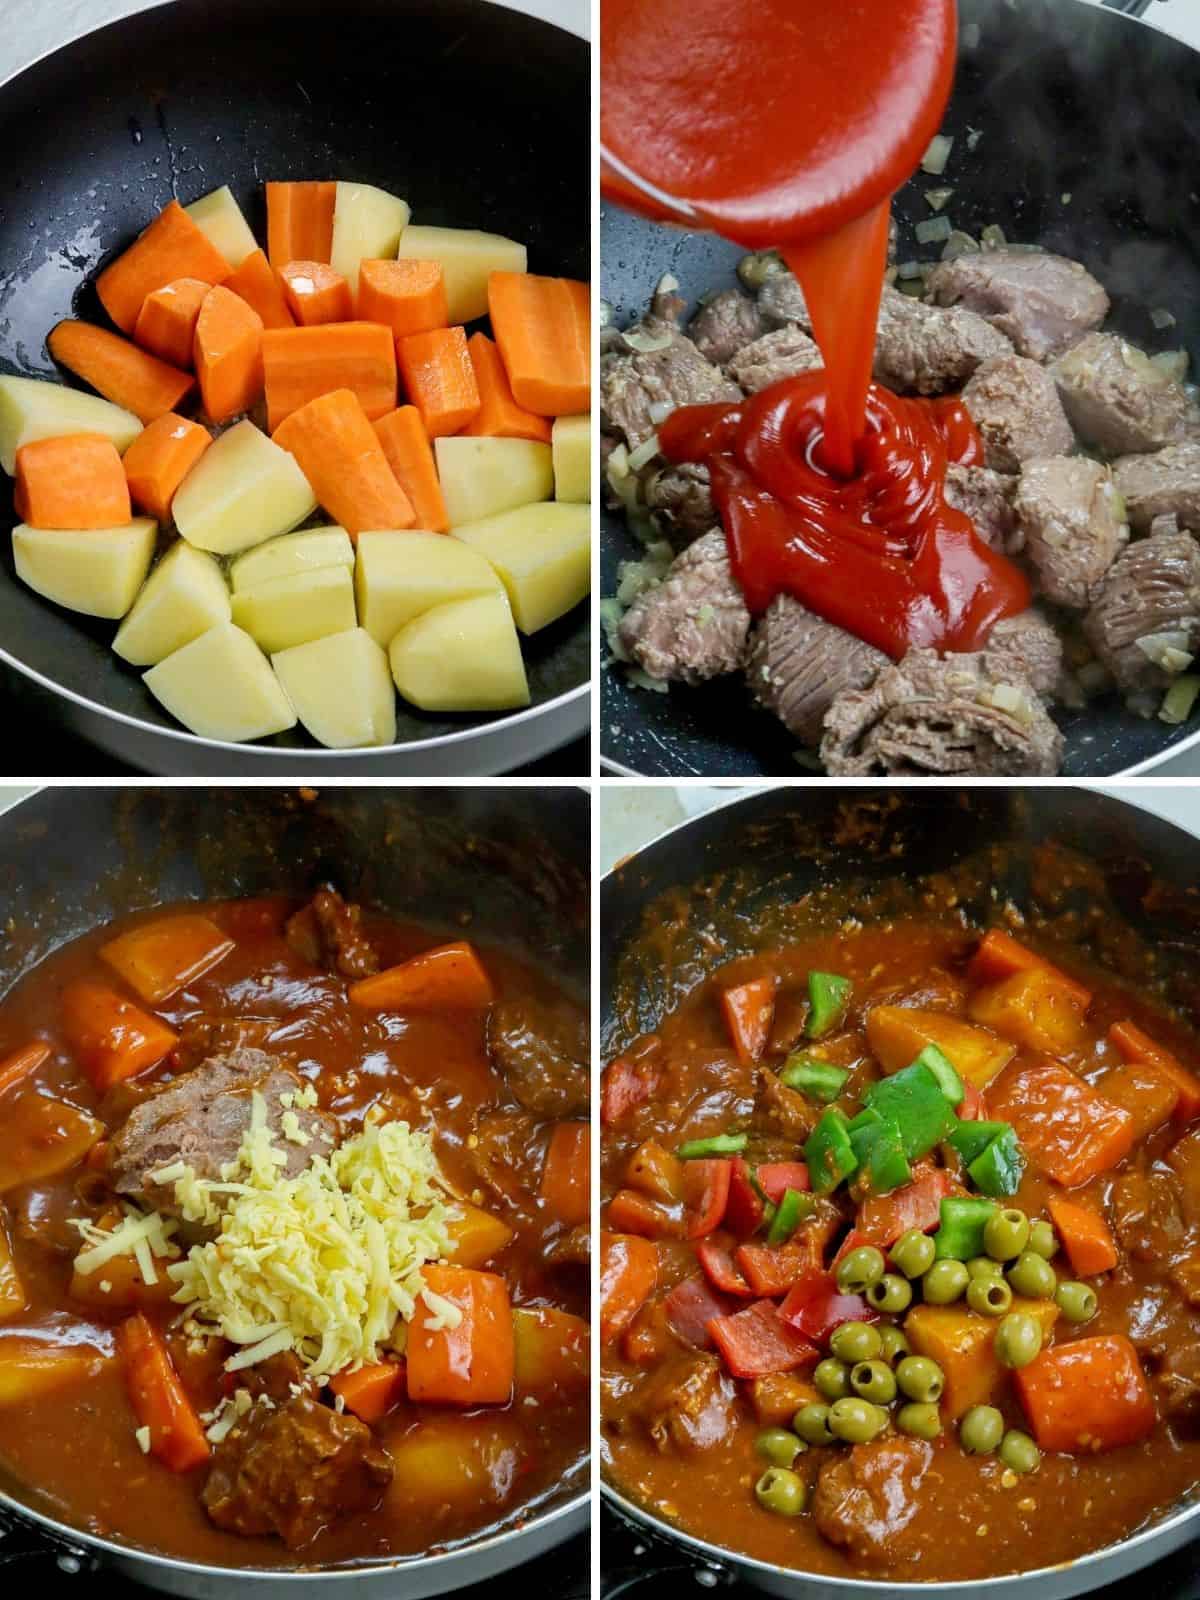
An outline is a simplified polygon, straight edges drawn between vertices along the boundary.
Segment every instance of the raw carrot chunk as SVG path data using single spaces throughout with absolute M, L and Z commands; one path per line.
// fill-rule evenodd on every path
M 100 1092 L 159 1063 L 176 1045 L 179 1037 L 159 1019 L 145 1012 L 109 986 L 90 980 L 81 980 L 67 987 L 62 1000 L 64 1030 L 68 1041 L 93 1085 Z
M 1017 1391 L 1040 1449 L 1069 1453 L 1089 1454 L 1138 1442 L 1152 1432 L 1157 1420 L 1153 1399 L 1134 1346 L 1124 1335 L 1112 1335 L 1078 1339 L 1046 1350 L 1014 1375 Z
M 148 425 L 129 448 L 122 462 L 133 504 L 163 525 L 169 520 L 174 495 L 188 473 L 211 443 L 213 438 L 204 427 L 173 412 L 167 412 Z
M 406 1373 L 405 1363 L 401 1361 L 386 1361 L 363 1366 L 352 1372 L 339 1373 L 330 1380 L 329 1386 L 334 1395 L 340 1397 L 347 1409 L 370 1426 L 379 1421 L 404 1397 Z
M 771 1300 L 762 1299 L 728 1316 L 714 1318 L 708 1325 L 708 1331 L 728 1370 L 737 1378 L 752 1378 L 794 1370 L 798 1367 L 815 1365 L 819 1353 L 814 1345 L 781 1317 L 778 1309 Z
M 14 504 L 18 517 L 30 527 L 48 529 L 97 529 L 122 526 L 131 521 L 131 501 L 120 456 L 109 437 L 92 434 L 75 434 L 39 440 L 23 446 L 17 451 Z
M 295 458 L 319 503 L 355 539 L 360 531 L 410 528 L 415 523 L 414 510 L 391 470 L 376 435 L 356 395 L 347 389 L 319 397 L 291 414 L 275 432 L 274 441 Z
M 356 982 L 349 990 L 349 999 L 355 1004 L 390 1010 L 481 1009 L 490 1005 L 494 997 L 493 985 L 474 948 L 466 942 L 454 942 L 425 951 L 408 961 Z
M 102 946 L 99 954 L 148 1004 L 157 1005 L 213 968 L 233 950 L 235 942 L 208 918 L 199 914 L 183 913 L 141 925 Z
M 333 222 L 337 182 L 296 182 L 267 182 L 266 189 L 268 228 L 268 254 L 271 266 L 278 269 L 297 259 L 330 262 Z
M 441 533 L 449 532 L 449 522 L 433 452 L 418 410 L 413 406 L 403 406 L 374 421 L 374 428 L 389 465 L 413 506 L 418 528 Z
M 993 1118 L 1012 1122 L 1025 1153 L 1049 1176 L 1067 1188 L 1083 1184 L 1091 1178 L 1118 1165 L 1130 1151 L 1134 1140 L 1135 1124 L 1129 1112 L 1111 1102 L 1057 1061 L 1043 1060 L 1024 1065 L 1018 1060 L 988 1087 L 988 1111 Z
M 1181 1120 L 1189 1121 L 1200 1112 L 1200 1081 L 1170 1052 L 1158 1044 L 1130 1020 L 1115 1023 L 1108 1034 L 1126 1061 L 1145 1063 L 1152 1066 L 1171 1082 L 1180 1091 L 1174 1114 Z
M 147 295 L 137 319 L 134 335 L 136 343 L 156 357 L 178 368 L 191 370 L 193 363 L 193 349 L 196 320 L 211 285 L 199 279 L 183 277 Z
M 194 348 L 195 367 L 205 412 L 213 422 L 220 423 L 250 409 L 263 393 L 262 320 L 248 304 L 224 286 L 211 289 L 203 304 L 196 325 Z
M 51 1054 L 50 1047 L 45 1041 L 36 1040 L 0 1059 L 0 1096 L 32 1074 Z
M 122 1359 L 130 1401 L 139 1423 L 150 1429 L 150 1450 L 173 1471 L 186 1472 L 206 1461 L 211 1453 L 202 1425 L 186 1393 L 165 1342 L 147 1317 L 140 1311 L 119 1325 L 116 1335 L 117 1348 Z
M 278 277 L 262 250 L 258 249 L 246 258 L 241 265 L 226 282 L 225 287 L 237 294 L 258 313 L 266 329 L 293 327 L 294 322 Z
M 302 327 L 349 321 L 353 314 L 352 300 L 347 279 L 327 264 L 309 260 L 295 260 L 281 267 L 279 272 L 288 308 L 294 321 Z
M 118 328 L 131 335 L 147 295 L 181 278 L 198 279 L 213 285 L 222 283 L 230 276 L 231 266 L 177 201 L 172 200 L 127 250 L 100 273 L 96 286 L 100 301 Z
M 428 437 L 435 438 L 457 433 L 475 418 L 480 410 L 481 400 L 466 342 L 465 330 L 460 326 L 405 336 L 397 340 L 398 363 L 408 397 L 419 411 Z
M 1034 966 L 1019 971 L 997 983 L 976 991 L 969 1002 L 968 1016 L 1027 1049 L 1064 1056 L 1078 1048 L 1084 1039 L 1084 1016 L 1087 1006 L 1073 980 L 1065 980 L 1053 969 Z
M 568 1226 L 575 1226 L 587 1221 L 590 1213 L 590 1128 L 586 1122 L 573 1121 L 557 1123 L 551 1136 L 542 1176 L 540 1193 L 553 1216 Z
M 1090 1208 L 1053 1196 L 1047 1200 L 1048 1210 L 1062 1241 L 1073 1271 L 1080 1276 L 1090 1276 L 1108 1271 L 1117 1265 L 1118 1254 L 1112 1234 L 1104 1218 Z
M 468 435 L 523 438 L 551 442 L 552 430 L 549 420 L 524 409 L 514 399 L 502 359 L 496 345 L 484 333 L 476 333 L 467 341 L 468 349 L 481 399 L 481 410 L 474 420 L 463 432 Z
M 745 1065 L 761 1058 L 769 1037 L 774 1014 L 776 980 L 772 977 L 762 977 L 741 985 L 722 989 L 720 997 L 722 1012 L 738 1058 Z
M 995 983 L 1018 972 L 1038 967 L 1055 973 L 1062 982 L 1073 987 L 1085 1009 L 1091 1000 L 1091 992 L 1057 967 L 1014 939 L 1001 929 L 993 928 L 984 935 L 968 966 L 968 976 L 971 982 L 982 985 Z
M 600 1278 L 600 1336 L 602 1344 L 610 1344 L 628 1326 L 653 1291 L 657 1280 L 658 1254 L 656 1245 L 649 1239 L 604 1230 L 601 1234 Z
M 273 433 L 287 417 L 320 396 L 347 388 L 355 394 L 369 419 L 379 418 L 395 408 L 397 389 L 395 342 L 387 329 L 364 321 L 267 331 L 263 339 L 264 372 L 268 409 L 268 429 Z
M 586 282 L 521 273 L 494 272 L 489 276 L 488 295 L 491 323 L 517 404 L 544 417 L 587 412 L 590 407 L 590 291 Z
M 365 260 L 360 263 L 357 315 L 364 320 L 388 326 L 396 337 L 446 327 L 448 322 L 447 298 L 441 264 L 435 261 L 403 259 L 399 260 Z
M 67 320 L 53 328 L 47 342 L 51 355 L 112 403 L 134 413 L 144 424 L 169 411 L 174 410 L 195 387 L 191 374 L 172 367 L 115 334 L 83 322 Z
M 424 1288 L 415 1314 L 408 1328 L 407 1361 L 408 1395 L 414 1401 L 472 1406 L 507 1403 L 511 1396 L 514 1371 L 514 1340 L 511 1308 L 506 1281 L 497 1275 L 452 1265 L 423 1267 Z M 451 1327 L 438 1300 L 446 1301 L 461 1314 L 456 1326 Z

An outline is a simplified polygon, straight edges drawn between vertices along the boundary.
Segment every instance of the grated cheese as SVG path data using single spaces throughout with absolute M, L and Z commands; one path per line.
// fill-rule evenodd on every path
M 426 1287 L 422 1290 L 422 1298 L 433 1316 L 425 1319 L 423 1325 L 428 1330 L 434 1332 L 457 1328 L 462 1322 L 462 1309 L 448 1298 Z
M 80 1274 L 90 1274 L 118 1257 L 133 1255 L 146 1283 L 152 1285 L 158 1281 L 153 1258 L 167 1259 L 178 1258 L 182 1252 L 172 1239 L 178 1225 L 171 1219 L 166 1219 L 157 1211 L 143 1215 L 130 1209 L 112 1230 L 101 1229 L 92 1219 L 70 1219 L 86 1246 L 75 1256 L 74 1267 Z
M 139 1447 L 143 1454 L 149 1454 L 151 1447 L 151 1431 L 149 1426 L 141 1426 L 135 1430 L 134 1437 Z

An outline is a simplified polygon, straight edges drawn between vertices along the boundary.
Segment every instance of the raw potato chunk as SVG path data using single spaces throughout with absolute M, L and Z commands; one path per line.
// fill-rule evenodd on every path
M 554 487 L 551 446 L 540 442 L 509 438 L 452 436 L 435 439 L 434 445 L 441 486 L 451 528 L 534 502 L 550 499 Z
M 144 673 L 143 682 L 170 714 L 199 736 L 231 743 L 261 738 L 294 727 L 297 717 L 285 692 L 267 660 L 249 635 L 231 623 L 223 623 L 206 632 Z
M 585 503 L 591 501 L 591 469 L 593 456 L 590 413 L 559 417 L 554 421 L 552 431 L 552 450 L 556 501 L 572 503 Z
M 69 609 L 100 618 L 118 619 L 130 609 L 149 569 L 158 535 L 155 520 L 141 517 L 124 526 L 98 530 L 34 530 L 21 523 L 13 529 L 12 539 L 16 576 L 43 597 Z
M 230 620 L 231 608 L 227 583 L 216 559 L 182 541 L 177 542 L 147 579 L 112 643 L 115 652 L 134 666 L 152 666 L 213 627 Z
M 590 589 L 590 506 L 552 502 L 528 506 L 456 528 L 453 535 L 489 560 L 504 583 L 516 624 L 524 634 L 531 634 L 563 615 L 587 595 Z
M 330 263 L 335 271 L 345 277 L 356 301 L 360 264 L 363 259 L 395 258 L 411 213 L 407 203 L 383 190 L 366 184 L 338 181 L 336 195 Z
M 330 748 L 353 748 L 393 744 L 396 726 L 395 693 L 385 650 L 360 627 L 283 650 L 272 657 L 272 663 L 304 727 L 319 743 Z
M 527 268 L 527 251 L 524 245 L 502 236 L 476 230 L 417 225 L 406 228 L 399 244 L 398 257 L 439 261 L 442 267 L 448 303 L 449 324 L 468 322 L 486 315 L 488 308 L 488 276 L 493 271 L 525 272 Z
M 354 567 L 354 549 L 345 530 L 337 526 L 328 526 L 285 535 L 261 545 L 234 561 L 230 573 L 232 587 L 235 593 L 274 579 L 292 576 L 315 569 L 330 566 Z
M 236 271 L 258 247 L 257 241 L 229 187 L 223 186 L 184 208 L 184 209 L 217 250 Z
M 0 465 L 8 475 L 14 476 L 17 450 L 24 445 L 39 440 L 84 432 L 99 434 L 110 439 L 122 454 L 142 431 L 143 425 L 135 415 L 95 395 L 86 394 L 55 382 L 0 375 Z
M 353 579 L 348 567 L 331 566 L 271 580 L 233 595 L 232 618 L 269 654 L 356 627 Z
M 520 646 L 507 599 L 502 593 L 477 596 L 436 606 L 405 625 L 392 641 L 389 653 L 393 679 L 401 695 L 419 708 L 434 711 L 491 711 L 527 706 L 530 698 Z
M 179 532 L 191 544 L 218 554 L 233 554 L 294 528 L 316 509 L 316 499 L 296 460 L 246 419 L 216 438 L 184 480 L 174 498 L 172 510 Z
M 402 626 L 425 611 L 452 600 L 501 591 L 500 580 L 488 561 L 452 538 L 439 534 L 420 531 L 366 532 L 359 534 L 355 582 L 359 624 L 385 649 Z

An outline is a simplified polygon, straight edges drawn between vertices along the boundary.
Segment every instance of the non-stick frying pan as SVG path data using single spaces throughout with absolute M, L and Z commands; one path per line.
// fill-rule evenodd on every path
M 1071 0 L 960 0 L 960 64 L 944 127 L 956 140 L 945 178 L 917 176 L 897 198 L 902 259 L 934 259 L 941 246 L 917 247 L 912 227 L 934 215 L 922 197 L 928 188 L 953 186 L 948 212 L 954 225 L 974 234 L 996 222 L 1012 242 L 1034 242 L 1086 263 L 1113 296 L 1113 326 L 1152 352 L 1183 347 L 1200 354 L 1200 189 L 1194 177 L 1194 146 L 1200 131 L 1200 55 L 1184 44 L 1124 15 Z M 616 768 L 647 775 L 796 775 L 796 742 L 773 716 L 753 709 L 740 675 L 698 689 L 679 687 L 664 695 L 631 688 L 618 667 L 601 674 L 602 753 Z M 602 219 L 602 291 L 621 327 L 644 308 L 660 276 L 669 270 L 692 299 L 730 285 L 742 252 L 713 238 L 648 224 L 608 205 Z M 1196 738 L 1194 727 L 1136 718 L 1111 697 L 1081 712 L 1060 714 L 1067 741 L 1063 772 L 1076 777 L 1141 771 Z M 607 515 L 604 528 L 602 593 L 613 593 L 618 562 L 637 553 L 621 517 Z M 1158 308 L 1170 310 L 1177 324 L 1160 332 L 1149 315 Z
M 370 182 L 405 196 L 419 222 L 482 228 L 526 241 L 532 271 L 589 276 L 589 49 L 583 38 L 490 0 L 176 0 L 93 32 L 37 63 L 0 90 L 0 370 L 38 377 L 54 373 L 43 343 L 55 321 L 73 314 L 106 322 L 89 282 L 99 265 L 128 242 L 173 195 L 185 202 L 229 182 L 260 239 L 265 237 L 262 183 L 273 178 L 340 178 Z M 6 489 L 0 504 L 0 658 L 47 689 L 47 710 L 133 765 L 158 773 L 289 775 L 328 772 L 452 774 L 503 772 L 581 734 L 587 726 L 590 640 L 586 603 L 524 644 L 534 704 L 526 712 L 492 717 L 427 716 L 399 702 L 398 744 L 387 752 L 329 752 L 297 732 L 252 746 L 222 745 L 187 734 L 108 648 L 114 628 L 53 607 L 13 578 L 10 547 L 11 500 Z

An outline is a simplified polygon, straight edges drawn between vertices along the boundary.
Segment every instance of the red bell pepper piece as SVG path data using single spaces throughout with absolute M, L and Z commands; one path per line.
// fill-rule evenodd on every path
M 602 1124 L 611 1125 L 619 1121 L 631 1111 L 650 1098 L 657 1088 L 658 1072 L 648 1057 L 636 1060 L 620 1057 L 611 1061 L 602 1073 L 600 1115 Z
M 811 1187 L 808 1169 L 802 1162 L 768 1164 L 759 1166 L 756 1172 L 757 1182 L 764 1196 L 774 1204 L 779 1204 L 787 1190 L 809 1191 Z
M 731 1252 L 710 1239 L 705 1239 L 696 1245 L 696 1254 L 700 1264 L 714 1288 L 723 1294 L 743 1298 L 754 1298 L 756 1293 L 737 1268 Z
M 761 1296 L 773 1297 L 785 1295 L 798 1279 L 822 1263 L 814 1261 L 812 1248 L 801 1239 L 776 1247 L 761 1245 L 742 1245 L 735 1253 L 735 1261 L 753 1290 Z
M 749 1164 L 744 1158 L 738 1157 L 730 1161 L 730 1192 L 724 1220 L 724 1226 L 739 1237 L 748 1237 L 754 1234 L 762 1224 L 765 1212 L 764 1198 L 756 1184 Z
M 941 1200 L 950 1195 L 964 1193 L 963 1187 L 948 1171 L 928 1166 L 910 1183 L 888 1195 L 869 1198 L 860 1208 L 856 1226 L 864 1241 L 884 1250 L 910 1229 L 930 1231 L 939 1225 Z
M 831 1269 L 835 1270 L 840 1261 L 853 1250 L 859 1247 L 872 1244 L 872 1239 L 855 1228 L 851 1228 L 844 1237 L 831 1263 Z
M 773 976 L 762 976 L 744 984 L 721 990 L 721 1004 L 727 1027 L 739 1061 L 746 1066 L 762 1057 L 770 1034 L 774 1011 L 776 982 Z
M 664 1299 L 663 1308 L 667 1324 L 681 1340 L 697 1348 L 709 1348 L 712 1342 L 708 1325 L 715 1319 L 727 1316 L 733 1312 L 736 1302 L 729 1296 L 716 1293 L 702 1274 L 694 1274 L 677 1285 Z
M 771 1300 L 761 1300 L 729 1316 L 716 1318 L 709 1324 L 709 1332 L 729 1371 L 737 1378 L 754 1378 L 787 1371 L 815 1363 L 818 1353 L 814 1345 L 789 1324 L 784 1322 Z
M 621 1188 L 610 1200 L 607 1208 L 606 1225 L 616 1232 L 636 1234 L 652 1240 L 678 1235 L 680 1228 L 676 1221 L 664 1207 L 633 1190 Z
M 879 1315 L 861 1296 L 840 1293 L 833 1277 L 825 1272 L 812 1272 L 796 1282 L 780 1307 L 780 1316 L 818 1346 L 825 1344 L 835 1328 L 848 1321 L 873 1322 Z
M 685 1229 L 686 1237 L 693 1239 L 700 1238 L 712 1233 L 720 1226 L 725 1214 L 730 1193 L 731 1163 L 728 1159 L 702 1159 L 687 1161 L 684 1166 L 684 1197 L 686 1209 Z
M 982 1090 L 964 1079 L 964 1098 L 956 1109 L 956 1114 L 960 1121 L 969 1120 L 987 1120 L 986 1107 Z

